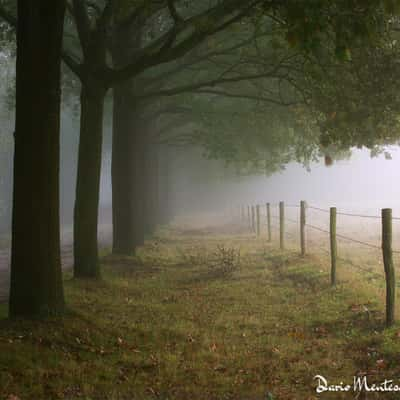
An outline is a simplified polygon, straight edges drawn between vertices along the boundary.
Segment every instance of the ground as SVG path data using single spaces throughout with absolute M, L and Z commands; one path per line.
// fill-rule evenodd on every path
M 2 320 L 0 328 L 0 399 L 130 399 L 186 399 L 197 400 L 238 399 L 242 400 L 281 399 L 296 400 L 356 398 L 357 393 L 316 393 L 314 375 L 321 374 L 332 383 L 352 383 L 354 374 L 367 374 L 370 383 L 399 378 L 400 326 L 384 330 L 383 286 L 370 279 L 361 280 L 358 270 L 343 264 L 339 274 L 339 283 L 335 288 L 330 287 L 328 263 L 317 256 L 300 257 L 296 248 L 279 251 L 275 243 L 269 244 L 264 237 L 256 238 L 240 226 L 226 225 L 218 227 L 196 229 L 174 226 L 160 230 L 134 257 L 117 257 L 104 253 L 102 259 L 103 279 L 99 282 L 73 280 L 69 271 L 65 271 L 65 289 L 69 310 L 66 316 L 40 321 Z M 362 393 L 358 398 L 399 398 L 390 393 L 370 394 L 366 397 Z M 7 305 L 3 305 L 0 311 L 5 318 Z

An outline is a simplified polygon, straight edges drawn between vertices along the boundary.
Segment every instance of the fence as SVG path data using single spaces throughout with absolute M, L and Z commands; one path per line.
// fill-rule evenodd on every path
M 305 256 L 307 252 L 306 239 L 306 228 L 320 232 L 329 236 L 330 272 L 330 280 L 332 286 L 336 285 L 337 279 L 337 267 L 338 253 L 337 238 L 382 251 L 382 255 L 386 288 L 386 327 L 392 326 L 395 320 L 395 286 L 396 286 L 394 265 L 393 260 L 393 253 L 400 253 L 400 251 L 392 250 L 392 221 L 400 219 L 392 216 L 392 209 L 386 208 L 381 210 L 381 216 L 359 214 L 355 214 L 344 212 L 338 212 L 337 208 L 333 207 L 326 209 L 309 205 L 304 200 L 297 205 L 287 205 L 282 201 L 276 204 L 265 203 L 266 214 L 267 241 L 271 243 L 272 237 L 271 232 L 272 218 L 279 220 L 279 245 L 282 250 L 285 248 L 285 222 L 287 221 L 295 224 L 299 224 L 300 246 L 301 255 Z M 379 246 L 357 239 L 337 233 L 337 215 L 358 218 L 381 220 L 381 246 Z M 247 206 L 247 215 L 245 206 L 240 206 L 240 217 L 243 222 L 247 222 L 250 229 L 259 237 L 261 234 L 261 205 L 255 205 Z M 307 210 L 313 210 L 317 212 L 326 214 L 329 218 L 329 230 L 320 227 L 307 222 Z M 285 208 L 299 208 L 299 220 L 297 221 L 285 217 Z M 271 216 L 271 207 L 279 206 L 279 216 Z

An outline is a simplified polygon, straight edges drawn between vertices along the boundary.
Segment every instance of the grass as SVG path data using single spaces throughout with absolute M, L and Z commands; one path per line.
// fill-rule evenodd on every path
M 269 392 L 273 399 L 300 400 L 354 398 L 355 393 L 316 394 L 314 376 L 319 373 L 335 383 L 346 380 L 351 383 L 354 375 L 361 372 L 371 374 L 371 382 L 399 377 L 400 334 L 397 327 L 384 331 L 382 289 L 366 280 L 361 283 L 354 272 L 341 270 L 339 286 L 330 288 L 326 266 L 316 257 L 300 258 L 295 250 L 282 252 L 258 239 L 240 233 L 229 235 L 210 230 L 186 231 L 171 228 L 147 243 L 136 257 L 103 256 L 103 280 L 99 282 L 75 281 L 67 274 L 64 286 L 70 311 L 64 317 L 42 321 L 2 320 L 0 328 L 0 399 L 190 399 L 195 400 L 212 399 L 266 399 Z M 232 261 L 233 269 L 220 269 L 218 261 L 222 262 L 221 248 L 241 250 Z M 6 316 L 6 306 L 1 306 L 0 315 Z M 368 398 L 393 398 L 388 394 Z

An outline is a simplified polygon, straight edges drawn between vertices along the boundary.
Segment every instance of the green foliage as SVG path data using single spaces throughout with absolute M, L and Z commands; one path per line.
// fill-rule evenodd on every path
M 311 67 L 310 72 L 312 87 L 312 104 L 321 132 L 320 142 L 324 147 L 334 144 L 342 148 L 358 147 L 365 146 L 371 149 L 390 144 L 397 143 L 400 137 L 399 132 L 399 121 L 400 104 L 398 96 L 400 78 L 398 64 L 400 60 L 400 49 L 397 41 L 389 36 L 382 41 L 380 45 L 360 47 L 353 51 L 352 60 L 346 63 L 338 63 L 331 60 L 317 67 Z

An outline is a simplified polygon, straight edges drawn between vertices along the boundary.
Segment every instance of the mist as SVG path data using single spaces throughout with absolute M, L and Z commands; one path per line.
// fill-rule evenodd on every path
M 317 162 L 313 162 L 307 167 L 297 163 L 290 163 L 281 171 L 268 176 L 262 175 L 255 175 L 240 177 L 232 177 L 230 168 L 216 161 L 204 160 L 199 153 L 197 159 L 192 159 L 192 164 L 178 170 L 175 178 L 174 187 L 174 202 L 178 213 L 189 213 L 196 210 L 207 211 L 213 211 L 240 204 L 250 205 L 255 204 L 276 203 L 283 201 L 289 204 L 299 204 L 300 200 L 305 200 L 310 204 L 326 207 L 334 206 L 344 210 L 364 212 L 373 212 L 379 216 L 380 208 L 394 208 L 394 213 L 400 214 L 400 186 L 396 184 L 400 178 L 400 154 L 398 146 L 388 146 L 387 151 L 391 156 L 390 160 L 383 154 L 371 158 L 370 149 L 352 149 L 351 158 L 334 161 L 334 165 L 326 166 L 322 158 Z M 199 177 L 199 170 L 204 173 L 205 166 L 214 171 L 213 178 Z
M 358 1 L 178 0 L 38 0 L 32 1 L 0 0 L 0 398 L 6 400 L 40 399 L 257 400 L 317 399 L 329 391 L 334 398 L 379 398 L 386 392 L 399 392 L 400 314 L 399 301 L 400 227 L 400 7 L 395 0 Z

